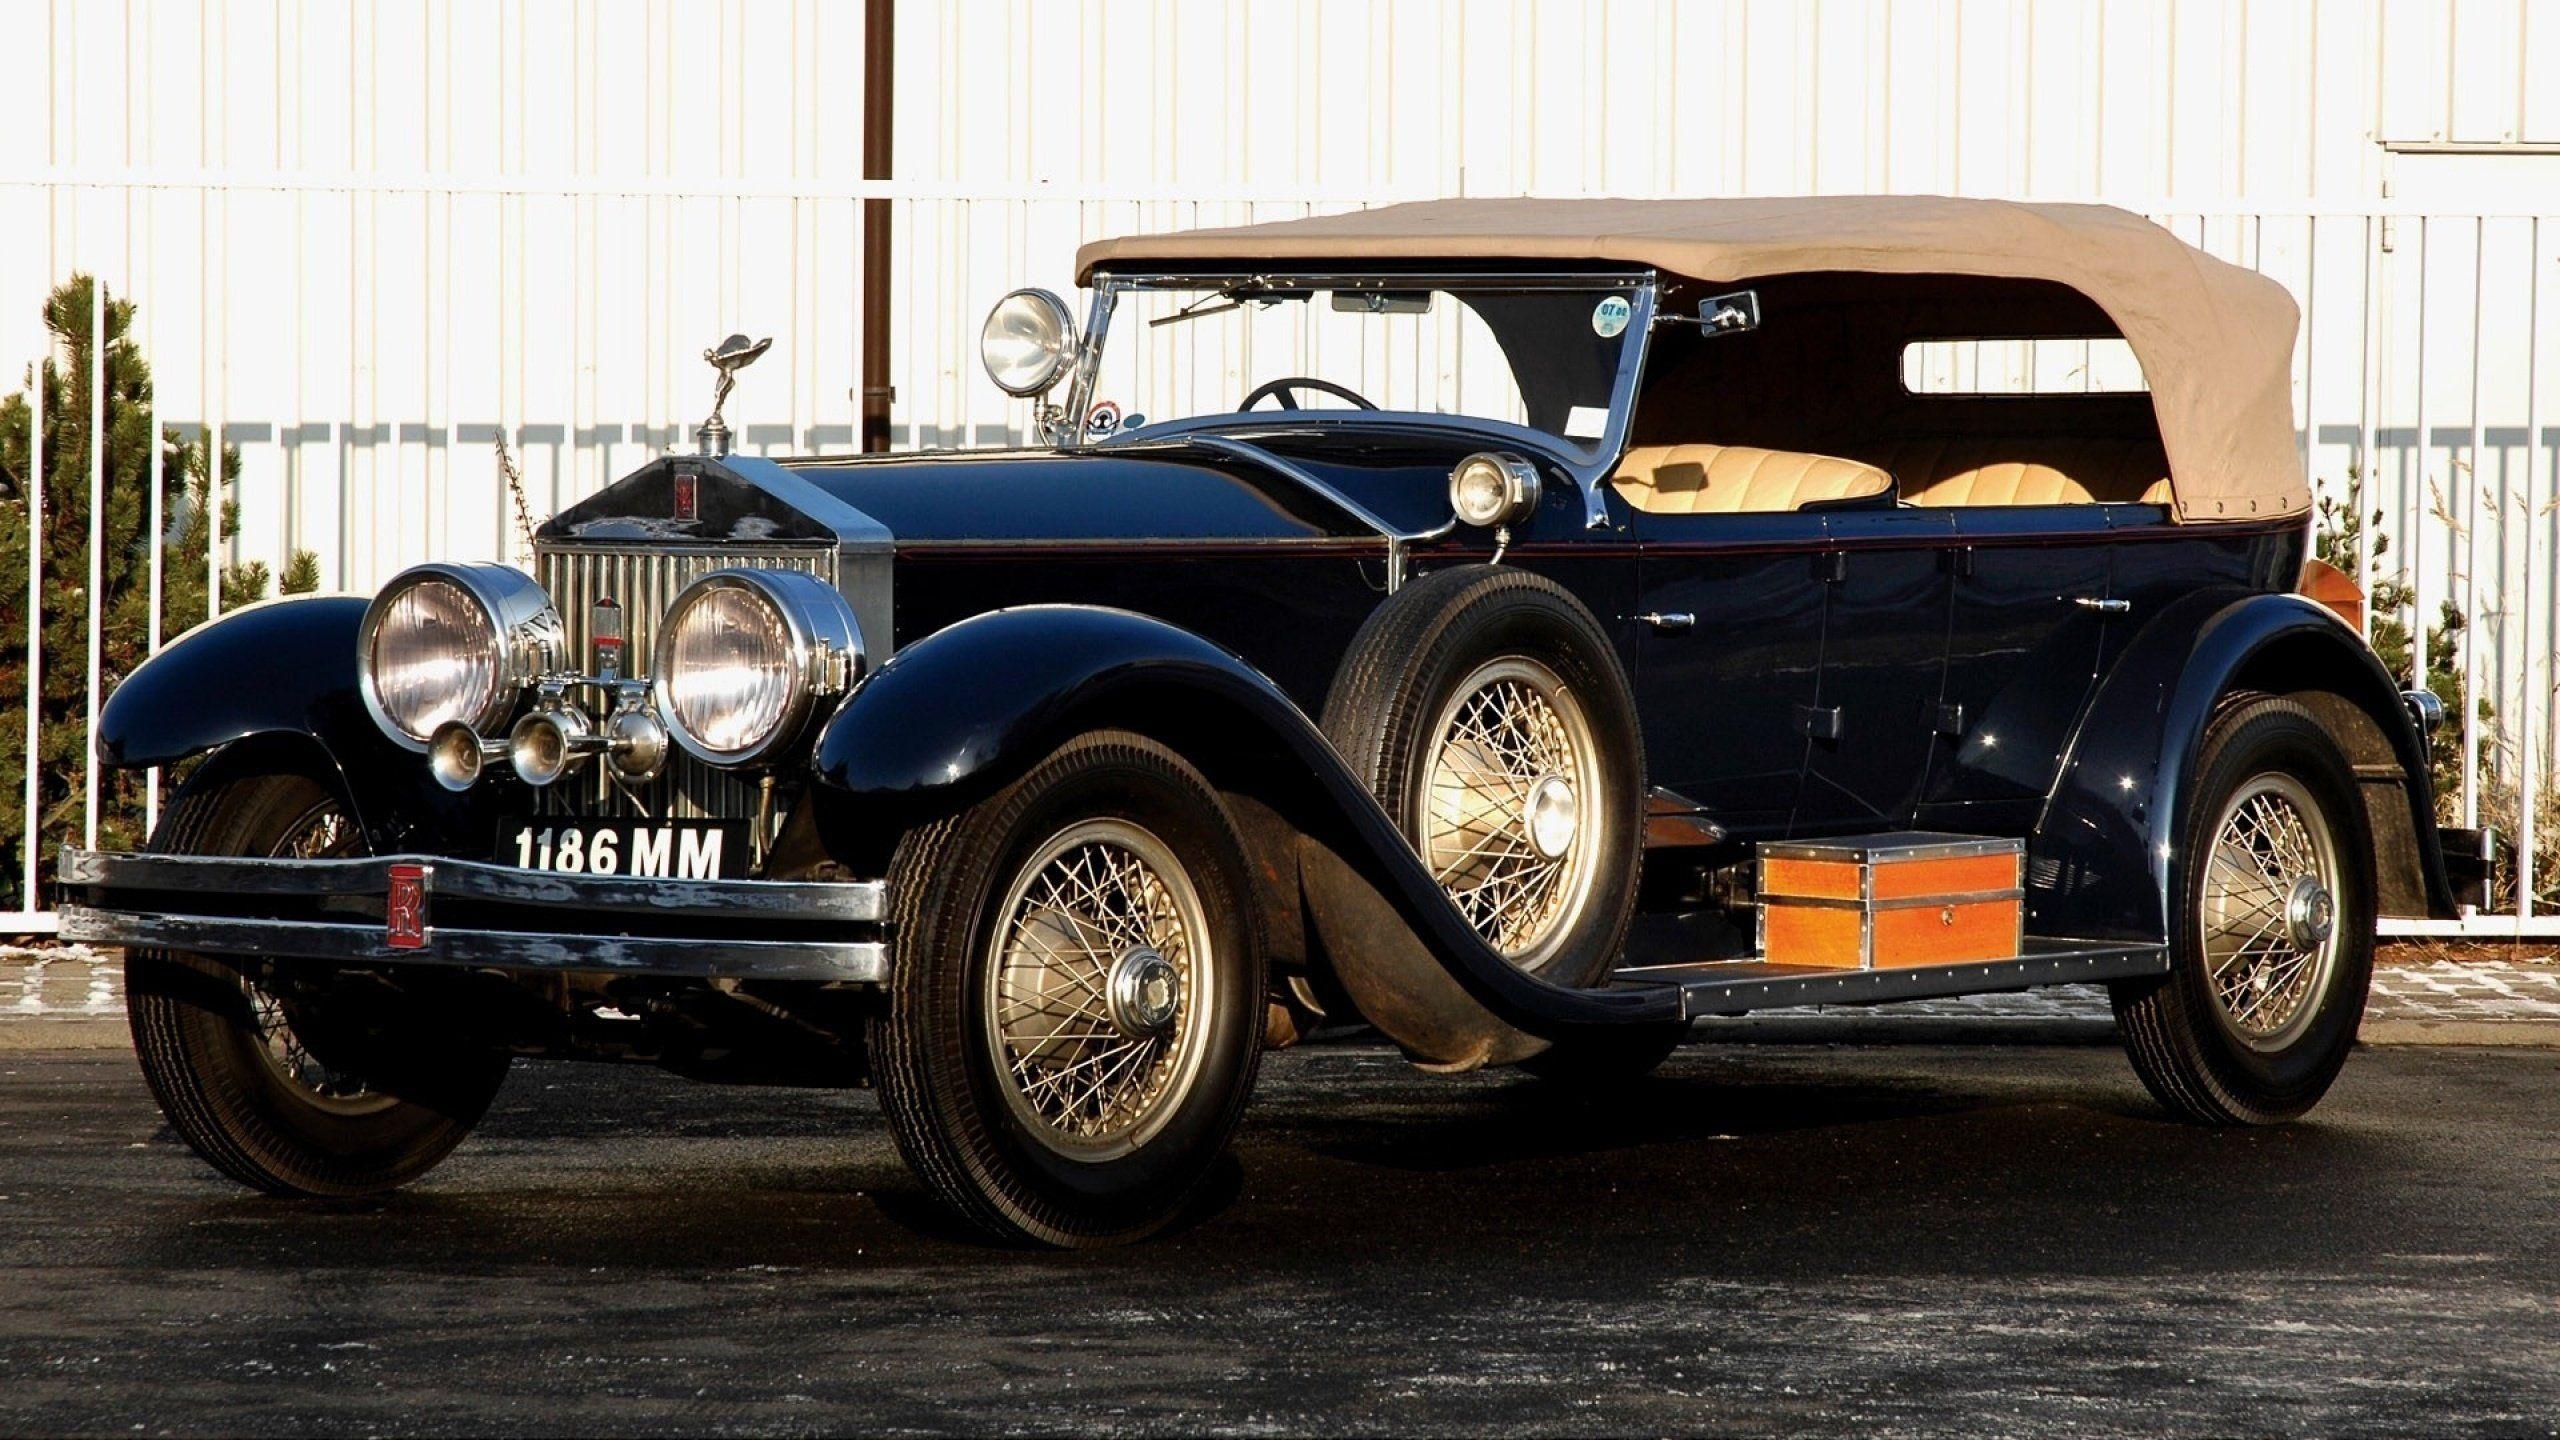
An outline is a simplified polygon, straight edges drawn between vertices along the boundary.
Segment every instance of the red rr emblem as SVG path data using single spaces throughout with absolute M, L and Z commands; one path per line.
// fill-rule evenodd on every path
M 672 518 L 679 521 L 694 521 L 698 519 L 698 483 L 695 474 L 680 471 L 673 476 Z
M 386 906 L 387 946 L 404 950 L 422 948 L 427 944 L 427 882 L 429 866 L 411 863 L 396 863 L 389 866 Z

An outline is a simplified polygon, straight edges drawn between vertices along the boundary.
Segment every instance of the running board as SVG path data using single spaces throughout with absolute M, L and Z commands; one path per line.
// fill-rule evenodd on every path
M 1819 1004 L 1860 1005 L 2142 977 L 2167 973 L 2171 963 L 2165 946 L 2030 937 L 2025 954 L 2008 959 L 1936 966 L 1848 970 L 1743 960 L 1620 969 L 1611 979 L 1617 988 L 1677 988 L 1684 1019 L 1736 1015 L 1760 1009 Z

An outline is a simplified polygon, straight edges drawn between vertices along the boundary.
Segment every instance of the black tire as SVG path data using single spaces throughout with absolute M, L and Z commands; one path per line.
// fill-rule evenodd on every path
M 2171 972 L 2161 977 L 2112 985 L 2113 1006 L 2131 1062 L 2151 1094 L 2181 1118 L 2215 1125 L 2276 1124 L 2306 1113 L 2332 1085 L 2354 1043 L 2366 1004 L 2374 946 L 2376 898 L 2372 841 L 2353 772 L 2329 735 L 2303 706 L 2281 698 L 2244 695 L 2227 704 L 2214 721 L 2201 748 L 2173 878 Z M 2318 947 L 2328 958 L 2308 960 L 2299 996 L 2259 1014 L 2265 991 L 2252 988 L 2228 1005 L 2218 995 L 2205 935 L 2214 904 L 2230 914 L 2241 900 L 2208 901 L 2207 886 L 2216 883 L 2210 858 L 2226 812 L 2254 791 L 2269 795 L 2298 817 L 2315 854 L 2324 842 L 2335 873 L 2330 892 L 2334 946 Z M 2270 915 L 2283 929 L 2276 944 L 2299 945 L 2300 930 L 2286 917 L 2315 907 L 2283 905 L 2269 911 L 2253 899 L 2243 916 Z M 2289 1018 L 2280 1027 L 2266 1028 L 2277 1013 Z M 2269 904 L 2282 888 L 2268 883 Z
M 326 1014 L 282 1004 L 241 970 L 198 955 L 135 949 L 125 960 L 128 1016 L 140 1070 L 169 1123 L 200 1156 L 230 1178 L 270 1194 L 330 1197 L 368 1196 L 406 1184 L 433 1168 L 468 1135 L 503 1083 L 509 1059 L 504 1054 L 464 1045 L 370 1014 L 362 1039 L 334 1030 Z M 303 773 L 238 770 L 215 762 L 176 794 L 151 841 L 157 852 L 275 856 L 336 814 L 339 840 L 327 853 L 361 853 L 361 839 L 329 789 Z M 309 1070 L 279 1052 L 322 1051 L 329 1060 Z
M 1095 731 L 1068 742 L 992 798 L 904 836 L 889 866 L 895 937 L 885 1012 L 874 1021 L 870 1051 L 883 1106 L 902 1154 L 933 1193 L 973 1226 L 999 1239 L 1075 1249 L 1138 1239 L 1176 1220 L 1226 1148 L 1252 1091 L 1266 1019 L 1264 963 L 1241 840 L 1219 797 L 1197 771 L 1159 743 L 1128 732 Z M 1187 937 L 1180 1003 L 1155 1040 L 1103 1028 L 1119 1022 L 1097 1012 L 1086 1039 L 1022 1044 L 999 1032 L 1017 975 L 999 955 L 1055 955 L 1080 944 L 1089 957 L 1137 932 L 1102 932 L 1094 917 L 1123 914 L 1100 899 L 1070 915 L 1071 901 L 1034 902 L 1042 876 L 1083 857 L 1054 848 L 1099 827 L 1103 844 L 1135 857 L 1169 897 L 1187 888 L 1197 907 L 1172 933 L 1203 927 L 1207 964 Z M 1071 1134 L 1082 1116 L 1050 1116 L 1028 1095 L 1052 1075 L 1134 1041 L 1175 1057 L 1124 1133 Z M 1153 928 L 1111 962 L 1096 962 L 1095 1011 L 1111 978 L 1139 949 L 1176 950 Z M 1154 1077 L 1158 1061 L 1139 1059 L 1137 1076 Z M 1043 1067 L 1020 1080 L 1015 1065 Z M 1044 1092 L 1054 1107 L 1063 1086 Z
M 1587 894 L 1531 947 L 1522 967 L 1558 985 L 1596 985 L 1615 967 L 1632 916 L 1640 867 L 1644 784 L 1642 749 L 1632 692 L 1606 635 L 1586 609 L 1559 585 L 1543 576 L 1512 568 L 1470 564 L 1410 581 L 1374 612 L 1356 636 L 1328 695 L 1321 728 L 1420 852 L 1426 849 L 1421 805 L 1431 776 L 1433 731 L 1463 685 L 1489 665 L 1515 656 L 1552 672 L 1581 711 L 1595 744 L 1599 798 L 1609 805 L 1597 826 Z

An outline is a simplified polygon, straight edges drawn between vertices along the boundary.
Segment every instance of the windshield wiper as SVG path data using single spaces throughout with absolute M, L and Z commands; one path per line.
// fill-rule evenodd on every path
M 1301 298 L 1312 292 L 1278 290 L 1264 277 L 1256 276 L 1203 296 L 1173 313 L 1148 321 L 1151 329 L 1236 310 L 1256 301 L 1268 307 L 1289 298 Z
M 1246 301 L 1238 297 L 1242 294 L 1243 286 L 1206 295 L 1171 314 L 1152 319 L 1148 322 L 1151 328 L 1158 328 L 1205 316 L 1241 309 Z

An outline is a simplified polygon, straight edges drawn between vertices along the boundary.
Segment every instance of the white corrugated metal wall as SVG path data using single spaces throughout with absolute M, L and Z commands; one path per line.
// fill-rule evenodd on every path
M 893 198 L 895 419 L 901 446 L 1001 441 L 1024 417 L 977 374 L 973 334 L 984 305 L 1016 283 L 1064 285 L 1073 244 L 1093 235 L 1451 194 L 1694 194 L 1888 190 L 2119 200 L 2291 285 L 2308 310 L 2301 380 L 2306 462 L 2330 494 L 2361 459 L 2394 542 L 2382 573 L 2415 556 L 2422 611 L 2449 599 L 2474 617 L 2463 658 L 2495 712 L 2472 727 L 2479 772 L 2502 785 L 2550 768 L 2553 606 L 2551 274 L 2560 218 L 2560 96 L 2531 81 L 2560 61 L 2560 0 L 1619 0 L 1236 1 L 1010 0 L 898 7 L 895 182 L 861 183 L 861 8 L 816 0 L 419 0 L 0 0 L 0 216 L 0 358 L 12 371 L 45 352 L 41 297 L 76 270 L 135 300 L 165 423 L 218 427 L 243 455 L 233 559 L 316 551 L 327 587 L 362 590 L 416 558 L 499 555 L 515 543 L 489 440 L 503 430 L 522 454 L 537 509 L 578 497 L 676 439 L 706 405 L 700 346 L 735 328 L 779 337 L 730 407 L 748 449 L 846 446 L 856 426 L 860 198 Z M 0 634 L 24 633 L 27 596 L 0 595 Z

